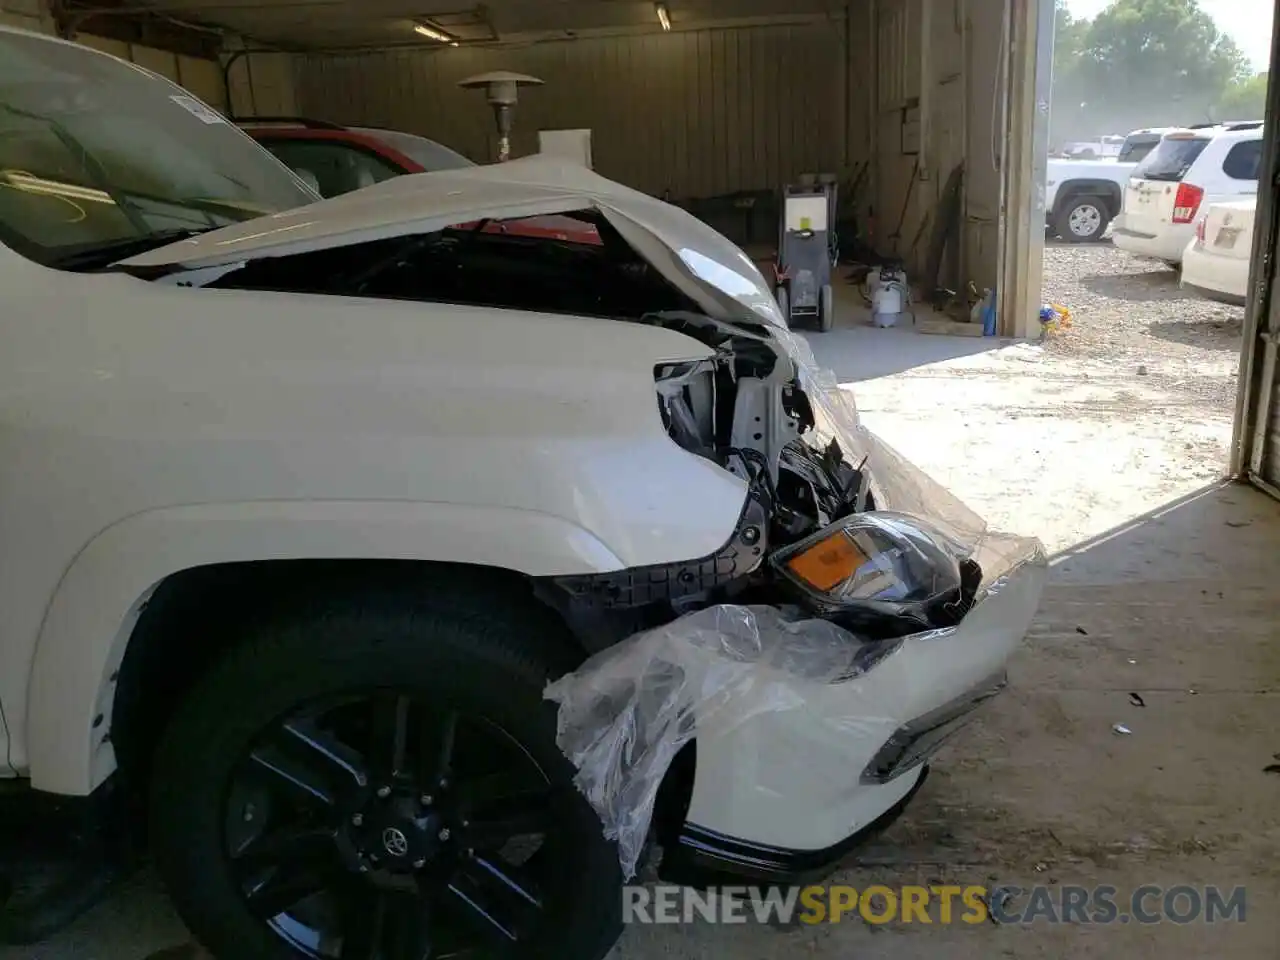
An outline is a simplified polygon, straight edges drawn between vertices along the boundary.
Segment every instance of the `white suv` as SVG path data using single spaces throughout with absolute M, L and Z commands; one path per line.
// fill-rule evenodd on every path
M 1119 248 L 1176 266 L 1181 263 L 1184 251 L 1194 237 L 1196 217 L 1208 204 L 1256 196 L 1264 130 L 1251 126 L 1247 129 L 1211 128 L 1182 130 L 1167 134 L 1134 173 L 1125 190 L 1122 211 L 1113 228 L 1114 243 Z
M 1004 666 L 1032 618 L 1045 572 L 1042 553 L 1015 564 L 957 503 L 933 514 L 926 480 L 868 435 L 784 324 L 767 282 L 743 251 L 685 212 L 568 163 L 543 158 L 396 178 L 322 202 L 286 167 L 210 108 L 155 74 L 85 47 L 0 27 L 0 779 L 51 816 L 74 808 L 116 839 L 145 829 L 183 920 L 218 956 L 240 960 L 509 955 L 599 960 L 619 933 L 624 856 L 602 823 L 655 802 L 663 869 L 708 867 L 782 879 L 825 867 L 900 810 L 922 784 L 930 755 L 1003 681 Z M 591 685 L 591 653 L 648 652 L 652 627 L 688 657 L 626 676 L 609 706 L 649 711 L 606 740 L 625 777 L 643 763 L 655 779 L 603 800 L 578 787 L 586 764 L 569 758 L 546 685 L 558 677 Z M 486 222 L 565 215 L 594 225 L 598 244 L 489 231 Z M 724 614 L 726 627 L 680 638 L 687 617 Z M 742 636 L 743 621 L 781 623 L 772 636 Z M 11 916 L 0 914 L 0 936 L 17 937 Z

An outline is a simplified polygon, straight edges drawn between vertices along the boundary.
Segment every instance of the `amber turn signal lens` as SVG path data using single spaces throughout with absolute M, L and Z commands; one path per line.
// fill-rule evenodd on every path
M 810 546 L 786 561 L 788 568 L 792 574 L 816 590 L 827 591 L 852 578 L 869 559 L 844 532 L 840 531 Z

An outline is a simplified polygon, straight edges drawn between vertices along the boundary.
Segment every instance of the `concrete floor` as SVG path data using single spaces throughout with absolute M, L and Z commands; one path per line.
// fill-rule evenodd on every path
M 1280 748 L 1280 627 L 1280 505 L 1247 488 L 1210 487 L 1055 558 L 1051 584 L 1025 649 L 1011 666 L 1011 688 L 941 756 L 929 781 L 902 822 L 835 879 L 861 889 L 876 884 L 1111 884 L 1126 895 L 1142 884 L 1247 886 L 1245 924 L 1073 926 L 869 926 L 857 921 L 793 932 L 739 926 L 632 929 L 616 953 L 617 960 L 816 957 L 868 960 L 990 960 L 994 958 L 1275 958 L 1280 936 L 1280 777 L 1262 772 Z M 1129 737 L 1111 732 L 1116 722 L 1128 724 Z M 1139 693 L 1147 706 L 1132 706 L 1129 693 Z
M 819 359 L 855 382 L 867 422 L 1001 526 L 1041 536 L 1055 553 L 1049 589 L 1026 646 L 1011 666 L 1011 687 L 940 756 L 931 778 L 902 822 L 836 878 L 850 884 L 1111 884 L 1124 895 L 1142 884 L 1247 886 L 1247 922 L 1240 924 L 1076 926 L 869 926 L 858 921 L 788 932 L 757 926 L 633 927 L 610 960 L 773 958 L 1048 958 L 1276 958 L 1280 929 L 1280 776 L 1262 772 L 1280 748 L 1280 505 L 1251 490 L 1211 482 L 1222 461 L 1216 444 L 1184 450 L 1178 471 L 1150 470 L 1150 460 L 1112 465 L 1108 452 L 1113 444 L 1158 446 L 1166 426 L 1102 419 L 1088 435 L 1046 428 L 1062 410 L 1063 384 L 1044 390 L 1045 371 L 1017 359 L 1025 350 L 985 341 L 859 328 L 855 304 L 846 299 L 846 316 L 836 332 L 812 338 Z M 135 960 L 184 936 L 151 879 L 144 876 L 50 945 L 0 952 L 0 960 Z M 1003 402 L 1038 415 L 1039 433 L 1009 432 L 1009 408 L 990 400 L 988 379 L 1021 392 Z M 1045 452 L 1033 471 L 1010 468 L 1035 442 Z M 1131 736 L 1112 732 L 1117 721 L 1128 725 Z M 1187 410 L 1152 414 L 1188 419 Z M 1215 438 L 1221 424 L 1199 425 Z

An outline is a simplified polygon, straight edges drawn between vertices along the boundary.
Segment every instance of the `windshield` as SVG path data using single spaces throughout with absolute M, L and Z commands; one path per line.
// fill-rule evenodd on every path
M 1208 138 L 1167 138 L 1161 141 L 1159 145 L 1144 162 L 1140 168 L 1141 176 L 1150 180 L 1180 182 L 1195 161 L 1203 151 L 1209 142 Z
M 80 46 L 0 30 L 0 240 L 25 256 L 50 266 L 72 268 L 101 266 L 178 238 L 313 202 L 318 198 L 295 175 L 214 111 L 173 84 L 143 69 Z
M 1128 162 L 1139 163 L 1151 154 L 1160 141 L 1160 135 L 1132 135 L 1125 140 L 1118 156 L 1119 162 Z

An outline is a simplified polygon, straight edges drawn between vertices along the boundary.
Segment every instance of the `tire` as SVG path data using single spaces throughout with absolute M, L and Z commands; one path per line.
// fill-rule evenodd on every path
M 829 283 L 821 288 L 818 328 L 820 332 L 830 332 L 833 327 L 835 310 L 833 288 Z
M 1112 219 L 1107 203 L 1100 197 L 1086 195 L 1071 197 L 1054 216 L 1054 232 L 1064 241 L 1070 243 L 1080 243 L 1095 242 L 1101 239 Z
M 776 289 L 776 300 L 784 320 L 789 327 L 790 324 L 790 308 L 788 291 L 786 285 L 779 285 Z
M 156 757 L 149 808 L 156 863 L 184 922 L 217 957 L 245 960 L 346 957 L 348 941 L 361 957 L 421 957 L 424 937 L 444 951 L 477 938 L 482 952 L 504 938 L 464 904 L 462 890 L 518 935 L 518 956 L 601 960 L 621 933 L 621 873 L 616 846 L 604 838 L 600 820 L 573 784 L 574 769 L 555 744 L 555 706 L 541 698 L 545 683 L 576 665 L 558 620 L 531 605 L 422 586 L 416 596 L 344 601 L 265 618 L 197 685 L 167 729 Z M 263 919 L 250 909 L 250 889 L 271 898 L 294 879 L 325 891 Z M 541 846 L 518 867 L 507 860 L 512 828 L 526 841 L 541 835 Z M 505 880 L 495 882 L 494 865 L 535 899 L 523 900 Z M 305 792 L 266 771 L 287 769 Z M 517 769 L 535 786 L 515 789 Z M 380 717 L 394 736 L 381 739 Z M 270 915 L 286 896 L 258 912 Z M 316 784 L 332 803 L 315 800 Z M 384 797 L 379 788 L 390 781 L 396 788 Z M 428 917 L 423 890 L 434 896 Z M 381 776 L 387 768 L 411 773 Z

